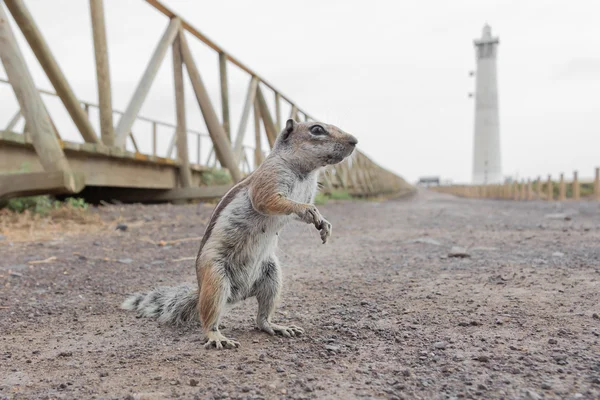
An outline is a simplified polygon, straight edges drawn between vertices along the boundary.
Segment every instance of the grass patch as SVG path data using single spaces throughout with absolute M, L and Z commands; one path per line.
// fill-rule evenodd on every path
M 45 216 L 49 214 L 54 210 L 58 210 L 65 207 L 71 209 L 76 209 L 87 210 L 88 205 L 83 198 L 75 198 L 71 197 L 64 200 L 64 202 L 54 200 L 49 196 L 46 195 L 40 196 L 20 197 L 9 199 L 4 207 L 8 211 L 16 213 L 20 213 L 29 212 L 36 215 Z
M 315 196 L 314 203 L 316 205 L 322 205 L 326 204 L 330 200 L 350 200 L 355 199 L 348 192 L 344 191 L 334 191 L 327 194 L 320 192 Z
M 201 176 L 202 183 L 206 185 L 224 185 L 234 183 L 228 170 L 224 169 L 215 169 L 209 171 L 203 172 Z

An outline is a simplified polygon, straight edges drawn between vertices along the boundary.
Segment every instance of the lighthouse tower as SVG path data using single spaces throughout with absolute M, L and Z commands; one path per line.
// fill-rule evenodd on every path
M 493 37 L 490 26 L 486 24 L 483 29 L 481 38 L 474 40 L 477 64 L 476 75 L 475 108 L 473 171 L 472 184 L 494 184 L 503 182 L 501 163 L 498 99 L 496 58 L 499 41 L 498 37 Z

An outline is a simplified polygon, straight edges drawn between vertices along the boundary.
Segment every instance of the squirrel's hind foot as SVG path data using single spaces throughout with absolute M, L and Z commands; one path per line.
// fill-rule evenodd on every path
M 206 334 L 206 341 L 204 345 L 205 349 L 215 348 L 219 350 L 224 349 L 229 349 L 238 348 L 240 345 L 240 343 L 234 340 L 228 338 L 223 335 L 217 331 L 211 331 Z
M 268 322 L 265 322 L 258 327 L 271 335 L 277 334 L 286 337 L 295 337 L 304 334 L 304 329 L 300 327 L 293 325 L 287 326 L 283 326 Z

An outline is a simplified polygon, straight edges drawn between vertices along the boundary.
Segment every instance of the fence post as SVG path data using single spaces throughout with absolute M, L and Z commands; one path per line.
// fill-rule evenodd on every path
M 594 198 L 596 201 L 600 201 L 600 168 L 597 167 L 595 170 L 594 190 Z
M 549 201 L 553 201 L 553 183 L 551 179 L 551 175 L 548 175 L 547 186 L 547 200 Z
M 532 183 L 531 179 L 528 179 L 527 184 L 527 200 L 531 201 L 532 199 L 533 201 L 533 192 Z
M 536 192 L 537 198 L 538 200 L 542 198 L 542 187 L 541 176 L 538 176 L 537 180 L 536 181 Z
M 573 200 L 580 200 L 580 185 L 578 177 L 578 171 L 574 171 L 572 186 L 572 196 Z
M 563 173 L 560 174 L 559 187 L 559 195 L 558 200 L 561 201 L 565 201 L 566 199 L 566 187 Z

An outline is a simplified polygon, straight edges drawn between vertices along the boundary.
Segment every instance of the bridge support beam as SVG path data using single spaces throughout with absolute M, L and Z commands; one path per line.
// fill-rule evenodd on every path
M 114 134 L 110 72 L 107 47 L 103 0 L 90 0 L 90 8 L 95 55 L 100 117 L 101 137 L 103 143 L 109 147 L 114 145 Z
M 54 133 L 51 121 L 23 57 L 10 26 L 6 13 L 0 4 L 0 56 L 23 115 L 35 149 L 43 169 L 49 172 L 70 170 L 69 164 Z
M 124 146 L 128 135 L 148 93 L 163 60 L 169 47 L 173 42 L 179 30 L 181 23 L 180 18 L 172 18 L 166 30 L 157 46 L 149 63 L 124 114 L 123 114 L 115 131 L 115 144 L 120 147 Z
M 276 139 L 278 134 L 276 130 L 264 96 L 259 86 L 257 89 L 257 97 L 261 115 L 263 123 L 267 136 L 270 147 L 273 148 Z
M 7 6 L 41 65 L 75 124 L 86 142 L 93 143 L 101 143 L 90 123 L 86 115 L 51 52 L 41 33 L 35 23 L 31 15 L 25 6 L 22 0 L 4 0 Z
M 198 102 L 208 130 L 214 145 L 215 152 L 222 166 L 228 169 L 234 182 L 239 182 L 242 178 L 235 156 L 231 148 L 231 145 L 221 124 L 218 119 L 200 75 L 193 59 L 183 31 L 180 29 L 179 36 L 180 45 L 183 59 L 185 64 Z
M 191 171 L 190 169 L 188 145 L 185 107 L 183 75 L 183 65 L 179 35 L 174 41 L 172 47 L 172 53 L 174 77 L 174 81 L 177 125 L 176 132 L 177 155 L 180 162 L 180 176 L 182 187 L 186 188 L 192 185 Z
M 241 118 L 236 138 L 235 137 L 234 153 L 239 165 L 241 163 L 241 159 L 243 147 L 243 142 L 251 109 L 255 101 L 258 84 L 258 78 L 252 75 L 249 85 Z

